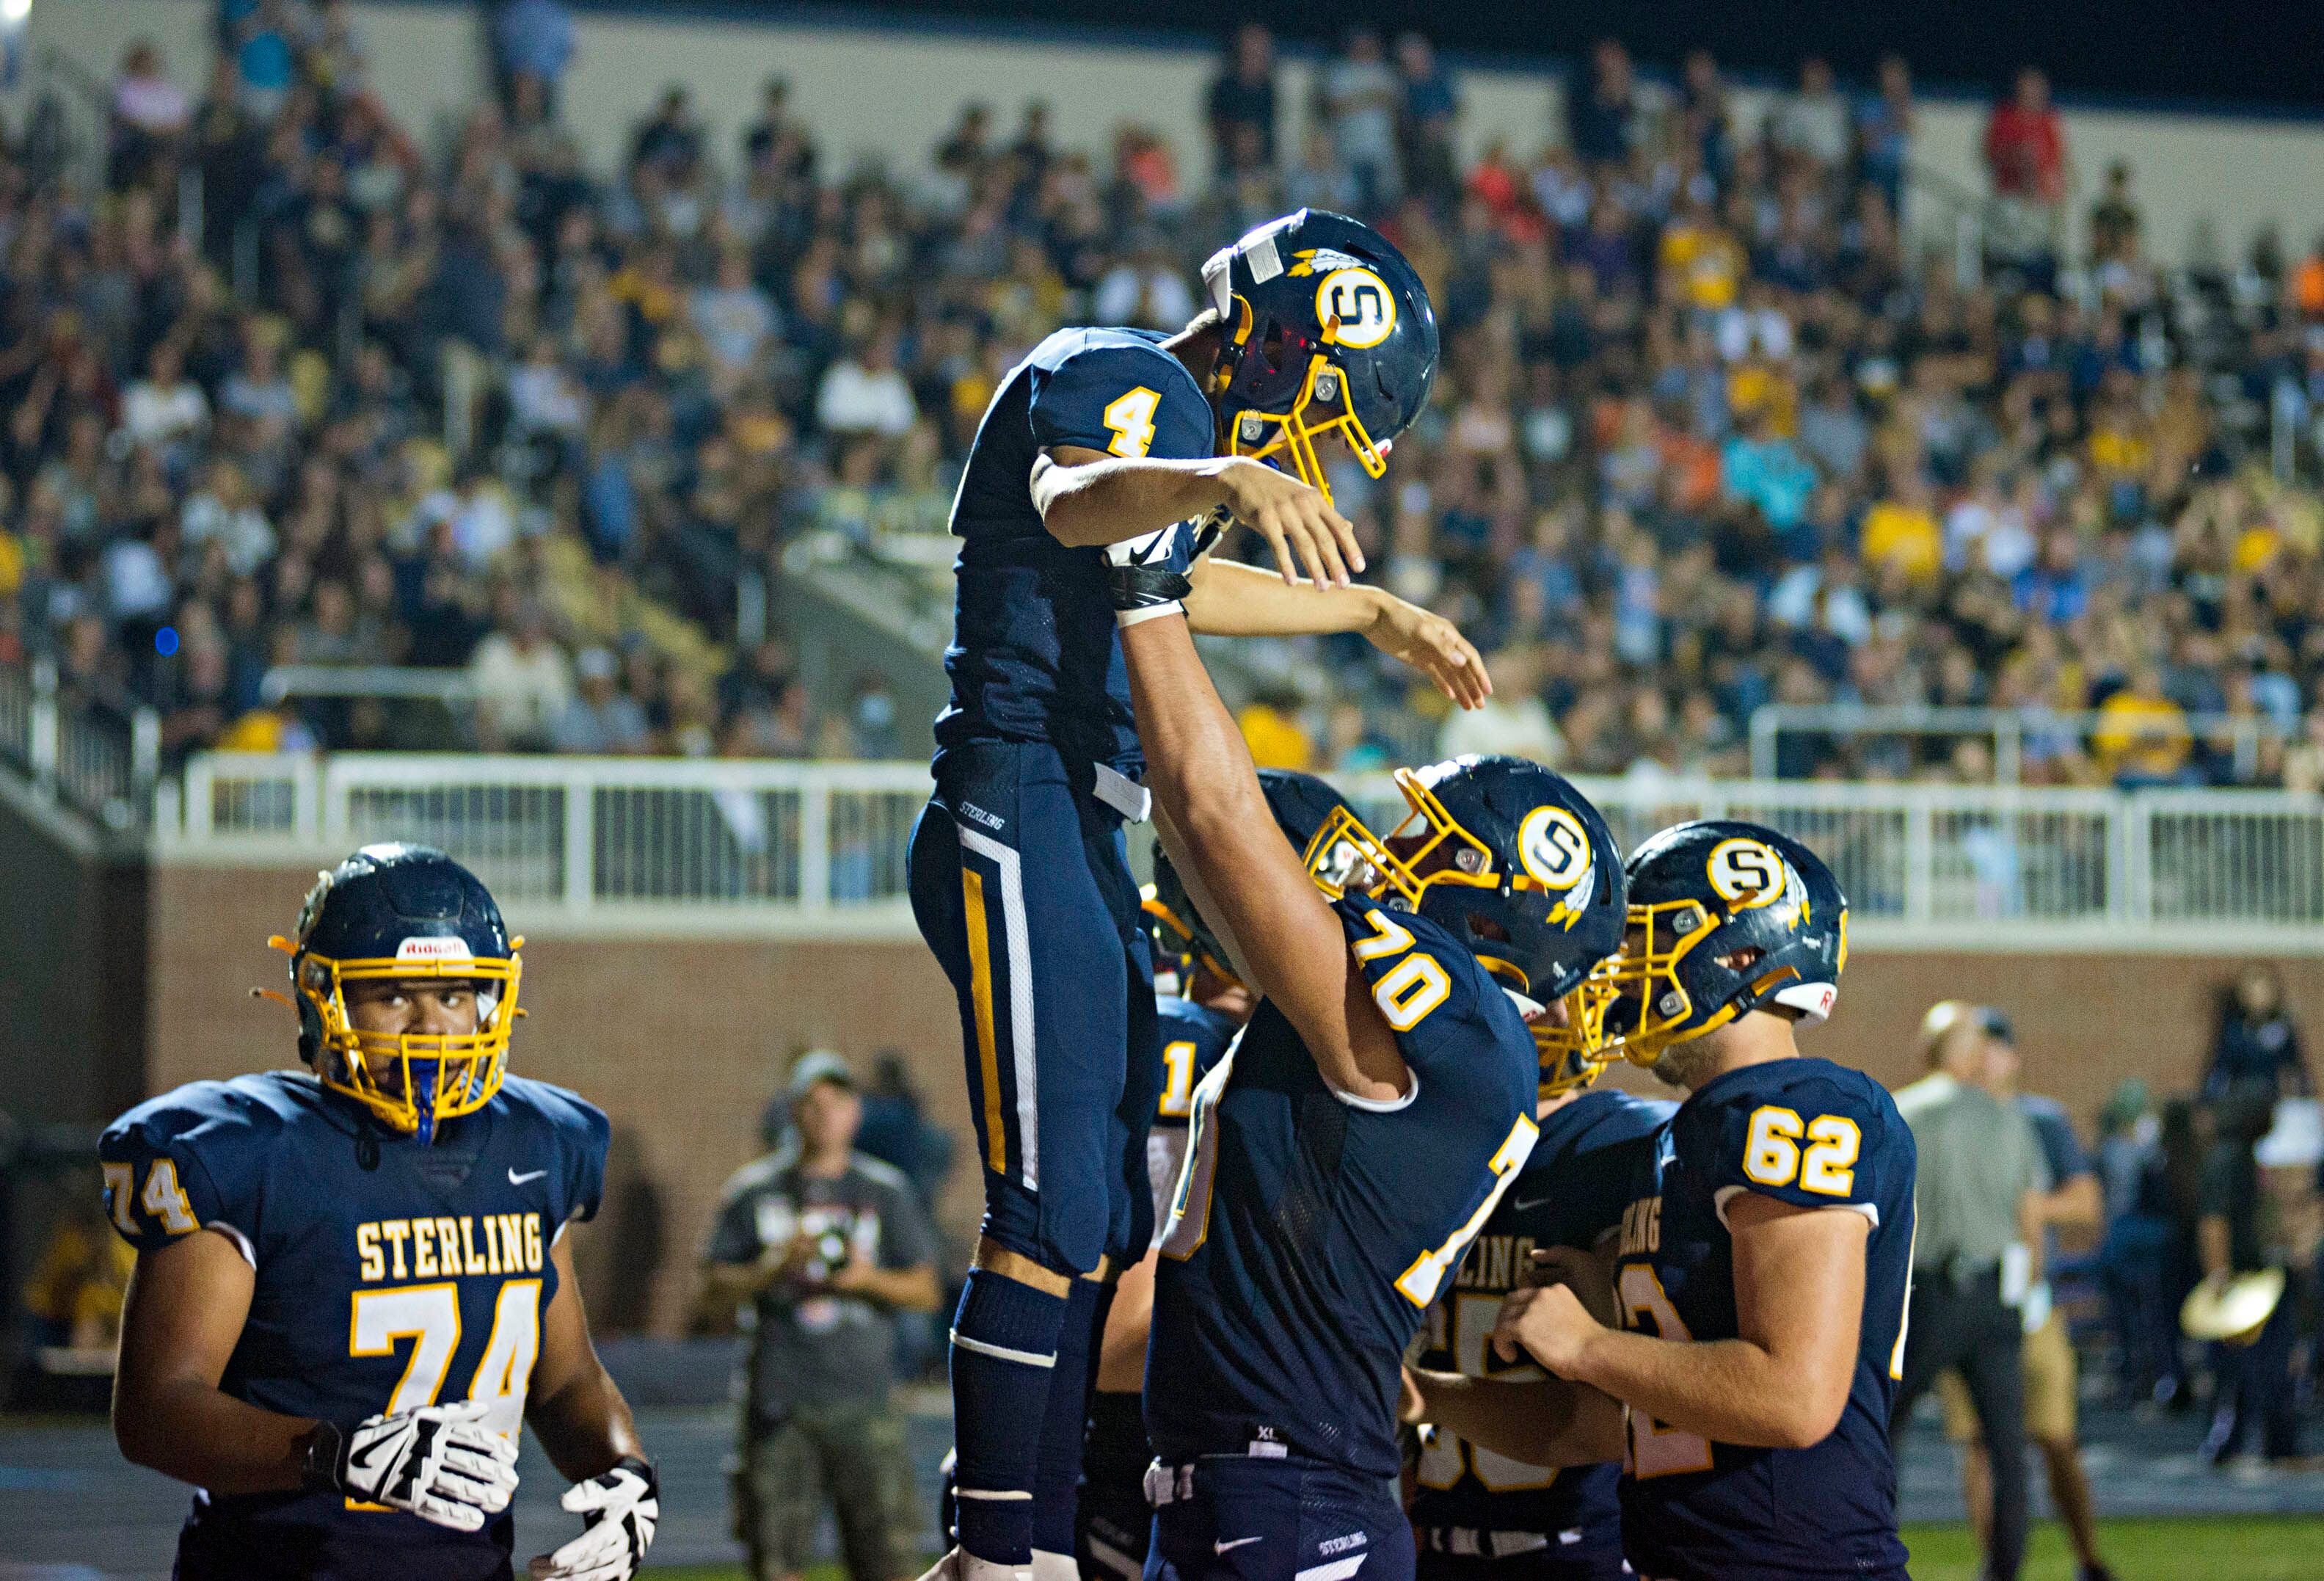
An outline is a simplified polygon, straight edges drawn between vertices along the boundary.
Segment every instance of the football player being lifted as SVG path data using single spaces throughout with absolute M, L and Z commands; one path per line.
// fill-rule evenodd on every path
M 1626 1405 L 1621 1517 L 1628 1563 L 1655 1581 L 1766 1581 L 1803 1576 L 1904 1577 L 1886 1425 L 1901 1372 L 1914 1221 L 1914 1145 L 1886 1092 L 1861 1073 L 1797 1052 L 1794 1028 L 1829 1016 L 1846 957 L 1846 901 L 1828 867 L 1801 843 L 1760 825 L 1710 819 L 1664 830 L 1631 855 L 1627 941 L 1609 977 L 1619 994 L 1608 1022 L 1627 1056 L 1687 1094 L 1630 1182 L 1610 1292 L 1579 1281 L 1520 1290 L 1505 1301 L 1492 1342 L 1504 1361 L 1530 1357 L 1554 1378 L 1511 1385 L 1425 1375 L 1421 1415 L 1523 1459 L 1574 1396 L 1601 1391 Z M 1546 1457 L 1553 1465 L 1591 1447 L 1566 1442 Z
M 510 1576 L 517 1437 L 526 1422 L 571 1487 L 562 1503 L 584 1520 L 582 1535 L 531 1564 L 531 1575 L 571 1581 L 622 1581 L 637 1572 L 659 1517 L 657 1485 L 622 1394 L 594 1354 L 565 1228 L 598 1208 L 609 1129 L 604 1114 L 567 1091 L 505 1073 L 521 964 L 485 886 L 440 851 L 376 844 L 320 875 L 289 939 L 290 975 L 305 1070 L 191 1083 L 134 1107 L 106 1128 L 98 1144 L 111 1221 L 139 1253 L 125 1300 L 114 1403 L 115 1434 L 126 1457 L 197 1486 L 174 1570 L 185 1581 L 395 1581 L 414 1576 L 491 1581 Z
M 1271 817 L 1246 746 L 1202 666 L 1185 618 L 1174 610 L 1128 627 L 1122 637 L 1163 838 L 1200 911 L 1260 1003 L 1244 1032 L 1194 1092 L 1188 1154 L 1163 1229 L 1144 1396 L 1156 1459 L 1146 1485 L 1157 1515 L 1148 1576 L 1342 1581 L 1361 1570 L 1382 1581 L 1412 1575 L 1412 1536 L 1397 1492 L 1398 1364 L 1432 1301 L 1534 1146 L 1540 1059 L 1527 1019 L 1569 1014 L 1565 998 L 1621 940 L 1619 857 L 1596 810 L 1558 775 L 1513 758 L 1462 758 L 1397 776 L 1412 812 L 1385 841 L 1342 807 L 1302 854 Z M 1319 869 L 1345 842 L 1361 862 L 1319 888 Z M 1114 578 L 1117 602 L 1134 605 L 1151 585 L 1128 570 Z
M 1170 609 L 1213 634 L 1360 633 L 1429 674 L 1455 702 L 1474 707 L 1489 687 L 1480 658 L 1447 622 L 1351 578 L 1364 567 L 1350 522 L 1330 504 L 1324 467 L 1344 462 L 1379 476 L 1388 446 L 1424 406 L 1434 374 L 1438 334 L 1424 287 L 1394 246 L 1357 221 L 1302 209 L 1249 234 L 1206 264 L 1207 310 L 1178 334 L 1082 328 L 1054 333 L 1003 379 L 981 422 L 954 497 L 951 530 L 960 539 L 949 704 L 936 723 L 935 793 L 913 832 L 909 888 L 919 929 L 955 988 L 985 1206 L 981 1233 L 954 1322 L 951 1362 L 959 1487 L 958 1548 L 942 1565 L 980 1581 L 1035 1568 L 1069 1576 L 1088 1382 L 1113 1276 L 1149 1243 L 1146 1137 L 1164 1083 L 1148 953 L 1122 826 L 1145 817 L 1142 758 L 1116 626 Z M 1273 569 L 1196 559 L 1205 537 L 1175 524 L 1232 519 L 1267 540 Z M 1182 587 L 1117 615 L 1107 599 L 1110 565 Z

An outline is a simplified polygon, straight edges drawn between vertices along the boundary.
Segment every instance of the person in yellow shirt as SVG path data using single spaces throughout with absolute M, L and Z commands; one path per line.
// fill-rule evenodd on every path
M 1260 694 L 1240 710 L 1237 721 L 1257 767 L 1306 772 L 1314 754 L 1312 739 L 1298 719 L 1296 697 L 1269 692 Z
M 1932 508 L 1928 486 L 1915 476 L 1907 474 L 1888 496 L 1868 511 L 1861 527 L 1859 552 L 1868 568 L 1893 563 L 1915 583 L 1934 581 L 1942 565 L 1942 532 Z
M 2191 752 L 2191 738 L 2184 710 L 2164 692 L 2159 670 L 2150 664 L 2139 667 L 2128 684 L 2107 698 L 2099 708 L 2100 721 L 2091 742 L 2103 771 L 2118 784 L 2171 781 L 2182 771 Z

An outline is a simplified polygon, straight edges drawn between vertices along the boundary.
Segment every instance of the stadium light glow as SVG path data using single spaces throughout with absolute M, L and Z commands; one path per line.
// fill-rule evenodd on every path
M 0 25 L 14 27 L 21 26 L 27 22 L 32 6 L 32 0 L 0 0 Z

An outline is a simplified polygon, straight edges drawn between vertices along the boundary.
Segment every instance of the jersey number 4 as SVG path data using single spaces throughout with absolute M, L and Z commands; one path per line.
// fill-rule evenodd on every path
M 1155 415 L 1161 397 L 1157 391 L 1141 385 L 1131 389 L 1110 402 L 1102 411 L 1102 421 L 1112 436 L 1107 448 L 1111 455 L 1130 458 L 1145 458 L 1156 436 Z

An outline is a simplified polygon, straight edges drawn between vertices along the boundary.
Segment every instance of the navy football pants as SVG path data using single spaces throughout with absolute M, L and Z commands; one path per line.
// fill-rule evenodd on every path
M 1144 1581 L 1415 1581 L 1415 1542 L 1394 1483 L 1311 1461 L 1216 1455 L 1176 1468 L 1157 1464 L 1149 1474 L 1148 1494 L 1157 1512 Z
M 1122 812 L 1099 797 L 1095 769 L 1041 744 L 990 742 L 948 750 L 940 763 L 936 792 L 915 826 L 909 855 L 911 903 L 921 932 L 954 986 L 963 1029 L 969 1093 L 985 1188 L 984 1234 L 1001 1245 L 1064 1273 L 1088 1272 L 1108 1253 L 1119 1262 L 1145 1250 L 1153 1226 L 1144 1149 L 1162 1083 L 1149 948 L 1141 929 L 1139 892 L 1128 866 Z

